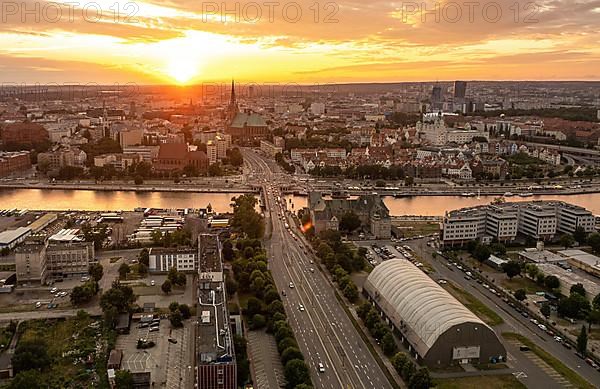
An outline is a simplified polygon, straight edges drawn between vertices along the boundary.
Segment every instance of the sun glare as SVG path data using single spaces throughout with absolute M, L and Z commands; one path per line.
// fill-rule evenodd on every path
M 175 58 L 170 59 L 167 65 L 166 73 L 175 81 L 180 84 L 185 84 L 192 80 L 199 72 L 200 65 L 198 60 L 190 58 L 180 58 L 175 57 Z

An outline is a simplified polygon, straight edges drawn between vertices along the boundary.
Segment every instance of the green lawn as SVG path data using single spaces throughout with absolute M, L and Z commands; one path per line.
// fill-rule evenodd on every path
M 482 376 L 443 379 L 435 379 L 434 384 L 437 389 L 514 389 L 524 389 L 527 387 L 510 374 L 506 375 Z
M 491 326 L 494 326 L 503 323 L 503 319 L 494 311 L 488 307 L 469 293 L 450 282 L 449 282 L 446 289 L 455 297 L 469 309 L 479 317 L 486 323 Z
M 404 234 L 405 237 L 411 237 L 419 235 L 428 235 L 434 233 L 438 233 L 440 229 L 438 222 L 393 222 L 393 225 L 399 227 Z
M 579 388 L 591 389 L 595 387 L 584 379 L 574 371 L 565 365 L 559 360 L 541 348 L 537 346 L 529 339 L 519 334 L 507 332 L 503 332 L 502 336 L 509 339 L 516 339 L 530 348 L 530 350 L 575 386 Z

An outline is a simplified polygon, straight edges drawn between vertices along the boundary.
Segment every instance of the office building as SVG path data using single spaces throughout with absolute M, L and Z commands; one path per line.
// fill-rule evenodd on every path
M 223 273 L 223 267 L 221 253 L 221 245 L 218 235 L 206 234 L 201 234 L 198 239 L 198 266 L 199 278 L 198 282 L 197 335 L 196 340 L 198 387 L 205 389 L 237 389 L 237 373 L 233 337 L 229 323 L 230 322 Z
M 488 205 L 454 210 L 446 213 L 442 223 L 441 241 L 446 245 L 461 245 L 475 239 L 480 239 L 485 242 L 495 240 L 502 242 L 509 242 L 515 239 L 518 234 L 538 240 L 551 240 L 559 233 L 573 233 L 577 227 L 581 227 L 587 232 L 593 232 L 595 220 L 591 212 L 581 207 L 560 201 L 531 201 Z
M 455 81 L 454 84 L 454 96 L 455 102 L 460 101 L 464 101 L 464 100 L 466 96 L 467 82 L 465 81 Z
M 179 247 L 175 248 L 151 248 L 149 251 L 149 266 L 148 268 L 150 272 L 164 273 L 168 272 L 171 268 L 175 267 L 177 271 L 184 272 L 193 272 L 197 270 L 197 256 L 198 252 L 195 248 L 187 247 Z

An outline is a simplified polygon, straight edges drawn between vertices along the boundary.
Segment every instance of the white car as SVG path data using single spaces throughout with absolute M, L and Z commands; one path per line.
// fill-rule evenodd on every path
M 319 362 L 318 365 L 318 369 L 320 373 L 321 373 L 325 372 L 325 368 L 323 364 L 324 363 Z
M 55 287 L 51 289 L 50 292 L 51 294 L 55 294 L 58 290 L 59 289 Z
M 447 284 L 447 281 L 442 279 L 441 279 L 437 282 L 440 284 Z
M 305 311 L 305 309 L 303 305 L 301 304 L 299 305 L 299 309 L 301 312 Z
M 151 286 L 155 286 L 155 281 L 153 280 L 151 280 Z
M 292 282 L 289 283 L 289 288 L 294 288 L 294 283 Z

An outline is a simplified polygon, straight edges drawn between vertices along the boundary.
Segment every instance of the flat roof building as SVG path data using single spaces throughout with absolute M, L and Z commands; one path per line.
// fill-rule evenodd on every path
M 582 270 L 590 274 L 595 276 L 600 277 L 600 258 L 596 256 L 581 250 L 577 249 L 572 249 L 570 250 L 563 250 L 558 252 L 561 256 L 565 258 L 568 264 L 574 267 Z
M 218 235 L 202 234 L 198 237 L 199 267 L 198 297 L 197 320 L 197 339 L 196 344 L 198 380 L 198 387 L 205 389 L 237 389 L 237 376 L 235 354 L 228 310 L 225 287 L 223 280 L 223 269 L 221 253 L 221 246 Z
M 595 220 L 591 212 L 581 207 L 560 201 L 526 201 L 486 205 L 454 210 L 446 213 L 442 223 L 442 241 L 444 245 L 461 245 L 471 240 L 478 239 L 486 240 L 493 239 L 502 242 L 509 242 L 515 239 L 518 234 L 540 240 L 552 240 L 558 232 L 563 233 L 574 233 L 577 228 L 582 228 L 587 232 L 593 232 Z
M 376 266 L 367 278 L 364 289 L 372 303 L 383 313 L 386 323 L 397 330 L 401 335 L 402 340 L 419 362 L 423 362 L 428 366 L 444 366 L 468 363 L 487 363 L 506 359 L 506 351 L 493 330 L 445 290 L 410 262 L 402 260 L 390 260 Z

